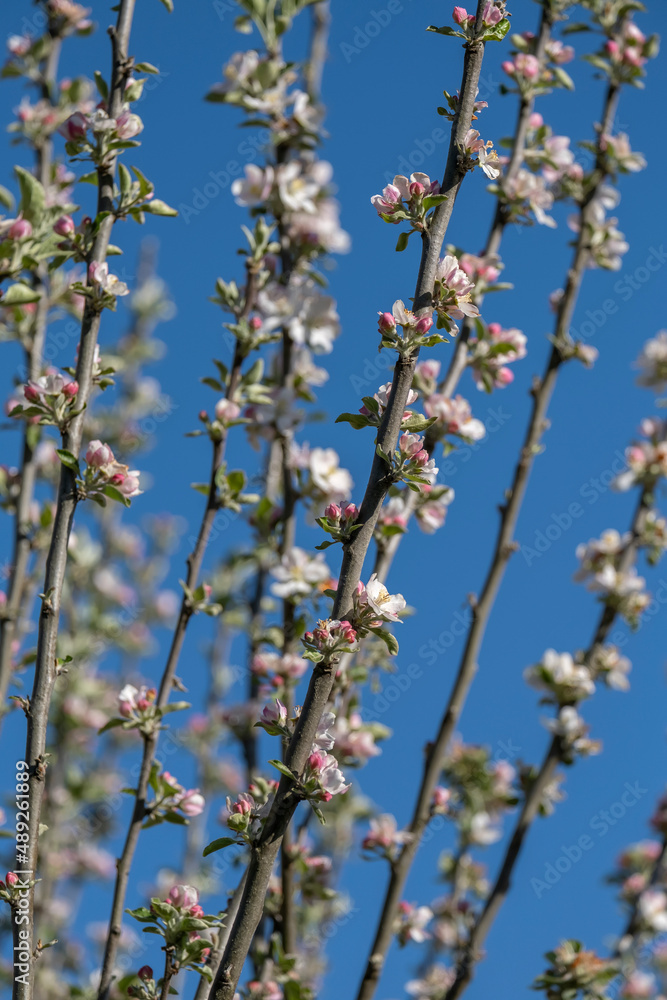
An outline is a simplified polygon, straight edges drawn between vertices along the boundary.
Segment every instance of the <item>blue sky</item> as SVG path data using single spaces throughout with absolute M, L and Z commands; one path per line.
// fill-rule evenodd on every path
M 515 747 L 523 760 L 539 761 L 549 737 L 538 721 L 537 695 L 522 682 L 522 670 L 550 646 L 565 651 L 587 646 L 598 614 L 594 597 L 571 581 L 577 543 L 629 523 L 635 497 L 611 492 L 607 484 L 641 417 L 652 414 L 652 394 L 635 386 L 632 365 L 644 341 L 665 324 L 663 307 L 665 218 L 660 202 L 666 139 L 654 123 L 667 85 L 663 59 L 650 63 L 646 91 L 623 91 L 616 125 L 649 160 L 648 170 L 620 181 L 619 225 L 631 245 L 619 273 L 588 272 L 573 323 L 592 322 L 600 358 L 591 372 L 574 363 L 563 368 L 550 413 L 545 452 L 536 462 L 516 535 L 521 545 L 535 547 L 536 534 L 560 522 L 561 533 L 541 555 L 515 554 L 491 621 L 460 731 L 466 741 Z M 230 196 L 229 162 L 250 162 L 261 139 L 253 129 L 239 130 L 236 111 L 202 101 L 229 56 L 251 42 L 233 31 L 231 2 L 179 3 L 170 17 L 156 0 L 139 3 L 130 51 L 161 69 L 138 108 L 146 126 L 134 160 L 156 185 L 157 195 L 181 210 L 180 219 L 149 219 L 144 231 L 160 239 L 159 269 L 177 306 L 177 317 L 158 330 L 169 351 L 154 372 L 176 405 L 153 452 L 142 463 L 153 484 L 140 503 L 155 511 L 165 506 L 198 525 L 201 501 L 188 484 L 203 477 L 209 460 L 204 443 L 182 437 L 214 398 L 199 382 L 214 357 L 226 357 L 218 310 L 208 301 L 216 276 L 239 278 L 238 227 L 246 217 Z M 453 92 L 459 87 L 462 51 L 457 41 L 424 32 L 428 23 L 447 24 L 451 7 L 436 0 L 367 3 L 334 2 L 331 48 L 323 89 L 329 135 L 322 155 L 333 163 L 344 225 L 352 237 L 352 252 L 337 260 L 329 276 L 343 331 L 325 365 L 331 376 L 319 399 L 332 418 L 386 380 L 377 360 L 376 314 L 412 294 L 418 262 L 416 242 L 403 254 L 394 253 L 396 231 L 378 220 L 368 200 L 407 159 L 433 176 L 441 175 L 447 146 L 432 139 L 443 88 Z M 461 390 L 490 431 L 477 448 L 454 453 L 448 482 L 457 492 L 444 529 L 433 538 L 412 528 L 400 549 L 389 581 L 418 611 L 401 629 L 400 675 L 414 662 L 421 673 L 381 717 L 396 732 L 379 759 L 359 773 L 360 784 L 381 810 L 408 821 L 425 740 L 436 728 L 459 660 L 461 637 L 431 663 L 423 645 L 452 628 L 468 594 L 481 587 L 497 525 L 497 507 L 508 484 L 528 417 L 530 379 L 545 366 L 551 320 L 547 295 L 562 285 L 571 250 L 565 209 L 556 209 L 557 231 L 537 227 L 508 233 L 503 241 L 504 276 L 516 290 L 486 300 L 484 316 L 527 333 L 528 357 L 514 366 L 514 385 L 488 398 L 466 377 Z M 667 565 L 648 573 L 650 589 L 665 596 L 635 635 L 622 628 L 633 669 L 630 693 L 600 692 L 584 711 L 605 751 L 567 771 L 567 797 L 550 820 L 537 822 L 517 868 L 512 893 L 488 941 L 488 955 L 469 991 L 470 1000 L 529 997 L 529 983 L 543 968 L 542 954 L 564 937 L 578 937 L 598 949 L 621 927 L 621 917 L 603 880 L 622 845 L 646 836 L 646 821 L 665 783 L 665 621 Z M 332 970 L 320 997 L 351 996 L 365 961 L 385 869 L 356 857 L 342 879 L 356 910 L 329 943 Z M 603 84 L 581 60 L 569 66 L 578 90 L 545 97 L 537 107 L 557 133 L 588 140 L 601 111 Z M 466 178 L 447 239 L 475 253 L 483 246 L 494 204 L 478 171 Z M 516 98 L 498 93 L 508 47 L 490 43 L 485 54 L 480 96 L 490 103 L 479 124 L 484 139 L 511 134 Z M 335 446 L 355 479 L 355 499 L 361 496 L 372 454 L 371 435 L 328 422 L 307 428 L 309 443 Z M 92 39 L 68 42 L 62 68 L 68 75 L 108 69 L 107 4 L 91 4 L 99 29 Z M 435 838 L 420 850 L 405 898 L 425 904 L 438 893 L 434 864 L 446 841 Z M 595 846 L 540 899 L 530 883 L 587 832 Z M 420 954 L 415 946 L 392 953 L 378 998 L 398 998 Z M 622 799 L 626 783 L 638 783 L 638 801 L 602 835 L 597 815 Z M 130 282 L 142 232 L 130 221 L 115 230 Z M 173 857 L 173 841 L 152 830 L 153 840 L 142 845 L 137 868 Z M 193 695 L 198 695 L 197 652 L 207 626 L 196 622 L 184 654 Z M 514 30 L 536 30 L 540 8 L 527 0 L 510 2 Z M 21 32 L 34 15 L 32 4 L 17 0 L 3 18 L 7 33 Z M 650 15 L 637 17 L 642 30 L 665 32 L 665 7 L 654 0 Z M 6 726 L 4 746 L 22 746 L 23 722 L 15 715 Z M 122 327 L 121 312 L 104 317 L 102 343 Z M 289 44 L 288 55 L 299 57 L 305 38 L 306 16 Z M 19 104 L 19 85 L 2 83 L 6 108 Z M 232 467 L 247 459 L 241 434 L 231 448 Z M 94 919 L 103 919 L 109 902 L 93 895 Z M 6 383 L 18 359 L 4 346 Z M 217 559 L 234 539 L 222 535 L 210 557 Z M 182 573 L 185 545 L 172 566 L 173 585 Z M 299 541 L 307 548 L 321 539 L 305 527 Z M 3 461 L 14 461 L 15 441 L 2 443 Z M 146 677 L 159 677 L 160 657 L 145 665 Z M 581 505 L 570 526 L 564 515 L 572 503 Z M 618 308 L 605 318 L 601 306 L 610 298 Z M 449 346 L 425 354 L 447 361 Z M 500 846 L 484 853 L 493 870 Z M 580 52 L 592 41 L 586 34 L 575 41 Z

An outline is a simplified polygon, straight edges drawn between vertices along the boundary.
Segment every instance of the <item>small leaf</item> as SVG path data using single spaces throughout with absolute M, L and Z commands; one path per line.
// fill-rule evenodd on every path
M 140 72 L 151 74 L 155 74 L 159 75 L 159 69 L 152 64 L 147 62 L 139 62 L 134 64 L 134 69 Z
M 161 1 L 169 13 L 172 13 L 174 8 L 173 1 L 174 0 L 161 0 Z
M 65 449 L 55 449 L 63 465 L 75 472 L 80 473 L 79 463 L 77 458 L 69 451 Z
M 167 216 L 174 217 L 178 215 L 178 211 L 170 206 L 162 200 L 157 199 L 150 201 L 141 206 L 142 210 L 147 213 L 162 216 Z
M 370 423 L 364 415 L 357 413 L 342 413 L 335 420 L 336 423 L 343 422 L 347 422 L 351 424 L 354 429 L 360 429 L 367 426 L 370 426 Z
M 202 852 L 204 857 L 206 857 L 213 853 L 226 847 L 238 843 L 237 839 L 230 837 L 222 837 L 214 840 L 207 845 Z
M 279 760 L 269 760 L 268 763 L 275 767 L 280 773 L 294 781 L 294 776 L 286 764 Z
M 23 282 L 16 282 L 8 287 L 3 296 L 0 297 L 0 305 L 7 306 L 21 305 L 38 301 L 41 296 L 40 292 Z
M 410 234 L 411 233 L 403 232 L 399 235 L 396 245 L 395 250 L 398 252 L 402 252 L 407 248 Z
M 123 725 L 125 720 L 118 718 L 113 718 L 108 721 L 105 725 L 98 730 L 98 735 L 105 733 L 105 732 Z M 135 790 L 132 790 L 133 795 Z
M 102 488 L 102 493 L 110 499 L 123 504 L 124 506 L 129 507 L 131 502 L 129 498 L 125 497 L 117 488 L 112 485 L 108 484 Z

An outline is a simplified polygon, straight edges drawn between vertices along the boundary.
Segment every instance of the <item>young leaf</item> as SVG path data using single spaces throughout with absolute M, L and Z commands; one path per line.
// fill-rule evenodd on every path
M 206 857 L 215 852 L 233 844 L 237 844 L 238 842 L 235 838 L 229 837 L 222 837 L 214 840 L 205 847 L 203 851 L 203 856 Z

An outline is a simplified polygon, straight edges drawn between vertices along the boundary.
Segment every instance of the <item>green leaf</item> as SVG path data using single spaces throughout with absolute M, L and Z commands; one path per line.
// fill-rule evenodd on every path
M 336 423 L 343 422 L 347 422 L 351 424 L 353 428 L 360 429 L 370 425 L 368 420 L 364 415 L 357 413 L 342 413 L 335 420 Z
M 155 199 L 141 206 L 143 211 L 149 214 L 155 214 L 153 215 L 174 217 L 178 215 L 178 211 L 170 206 L 162 200 Z
M 33 174 L 18 165 L 14 169 L 18 179 L 21 193 L 21 203 L 20 207 L 24 217 L 33 223 L 40 221 L 45 209 L 45 192 L 42 185 Z
M 437 418 L 427 418 L 421 414 L 417 413 L 413 413 L 408 419 L 403 421 L 401 425 L 401 431 L 422 432 L 437 421 Z
M 554 66 L 552 71 L 557 81 L 565 88 L 572 91 L 576 88 L 574 82 L 567 72 L 558 66 Z
M 152 64 L 147 62 L 139 62 L 134 64 L 134 69 L 140 72 L 151 74 L 155 74 L 159 75 L 159 69 Z
M 316 664 L 322 661 L 325 658 L 321 652 L 314 650 L 306 650 L 301 654 L 303 658 L 311 660 L 312 662 Z M 335 543 L 326 543 L 330 545 Z M 318 546 L 319 549 L 322 546 Z
M 161 0 L 161 1 L 166 8 L 169 13 L 172 13 L 174 8 L 173 1 L 174 0 Z
M 6 188 L 0 185 L 0 203 L 6 208 L 11 211 L 13 208 L 14 202 L 14 198 L 10 191 Z
M 234 470 L 227 475 L 227 482 L 232 493 L 235 494 L 239 493 L 245 485 L 246 479 L 245 474 L 240 470 Z
M 162 708 L 161 711 L 162 715 L 169 714 L 176 711 L 186 710 L 190 708 L 191 704 L 185 701 L 169 703 Z
M 398 252 L 402 252 L 407 248 L 410 234 L 409 232 L 404 232 L 399 235 L 395 249 Z
M 394 634 L 385 629 L 381 628 L 374 628 L 369 630 L 384 642 L 391 656 L 398 654 L 399 646 Z
M 113 485 L 107 484 L 102 489 L 102 493 L 110 499 L 123 504 L 124 506 L 129 507 L 131 503 L 130 499 L 126 497 Z
M 102 734 L 105 732 L 123 725 L 125 720 L 118 718 L 113 718 L 108 721 L 105 725 L 98 730 L 98 735 Z M 132 790 L 132 791 L 134 795 L 134 790 Z
M 16 282 L 8 287 L 3 295 L 0 299 L 0 305 L 7 306 L 21 305 L 38 301 L 41 296 L 40 292 L 23 282 Z
M 118 165 L 120 187 L 121 195 L 124 196 L 128 195 L 131 189 L 133 181 L 132 182 L 132 177 L 127 167 L 121 162 Z
M 280 773 L 294 781 L 294 776 L 286 764 L 279 760 L 269 760 L 268 763 L 275 767 Z
M 69 451 L 65 449 L 56 449 L 56 452 L 60 458 L 63 465 L 75 472 L 80 473 L 79 463 L 77 458 Z
M 455 37 L 459 37 L 467 40 L 464 34 L 449 26 L 438 27 L 433 25 L 429 25 L 426 30 L 448 36 Z
M 101 73 L 97 69 L 94 72 L 94 77 L 97 88 L 103 100 L 106 101 L 108 100 L 108 86 Z
M 507 34 L 510 28 L 510 20 L 505 18 L 496 25 L 486 31 L 482 37 L 482 41 L 502 41 Z
M 436 194 L 427 196 L 424 200 L 423 205 L 424 209 L 428 211 L 430 209 L 442 203 L 448 199 L 448 196 L 443 194 Z
M 214 840 L 207 845 L 202 852 L 204 857 L 206 857 L 213 853 L 226 847 L 238 843 L 237 839 L 230 837 L 222 837 Z

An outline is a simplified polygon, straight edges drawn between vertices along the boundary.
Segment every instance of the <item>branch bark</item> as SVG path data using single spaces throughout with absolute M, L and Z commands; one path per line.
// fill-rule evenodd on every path
M 40 819 L 47 764 L 46 749 L 49 709 L 57 672 L 56 657 L 61 595 L 67 561 L 67 549 L 77 502 L 75 473 L 62 465 L 54 523 L 46 566 L 44 589 L 41 599 L 36 660 L 32 696 L 26 710 L 27 720 L 26 762 L 29 766 L 29 814 L 27 851 L 17 859 L 21 869 L 32 877 L 36 876 Z M 82 322 L 76 378 L 80 388 L 76 398 L 81 409 L 63 435 L 63 447 L 77 456 L 80 450 L 84 426 L 85 407 L 91 395 L 94 358 L 101 315 L 87 303 Z M 125 83 L 129 70 L 127 50 L 135 0 L 121 0 L 116 27 L 110 30 L 112 42 L 112 68 L 109 107 L 110 117 L 120 114 Z M 113 204 L 115 157 L 111 157 L 107 165 L 98 171 L 98 212 L 110 212 L 101 223 L 90 254 L 90 260 L 105 262 L 113 221 Z M 34 989 L 34 966 L 31 960 L 29 972 L 23 980 L 14 979 L 12 1000 L 32 1000 Z M 32 954 L 34 937 L 34 887 L 28 891 L 28 946 Z
M 369 1000 L 374 994 L 393 936 L 393 925 L 406 881 L 423 834 L 430 819 L 430 805 L 445 756 L 477 670 L 477 663 L 488 621 L 510 557 L 515 549 L 514 532 L 534 459 L 539 454 L 541 437 L 548 424 L 546 416 L 562 359 L 556 342 L 550 352 L 543 378 L 536 381 L 532 391 L 533 403 L 529 423 L 506 502 L 501 509 L 501 518 L 492 559 L 479 599 L 472 605 L 472 621 L 455 682 L 435 740 L 430 746 L 425 761 L 421 784 L 411 821 L 407 829 L 413 838 L 404 845 L 392 869 L 375 937 L 356 1000 Z M 554 339 L 557 343 L 567 333 L 588 258 L 585 220 L 592 200 L 604 179 L 604 173 L 599 169 L 599 176 L 581 210 L 581 228 L 555 324 Z M 603 119 L 603 133 L 609 129 L 616 107 L 617 87 L 610 85 L 606 95 Z
M 283 776 L 260 838 L 253 847 L 240 910 L 231 932 L 212 991 L 215 1000 L 232 1000 L 256 928 L 262 915 L 266 891 L 283 835 L 299 800 L 292 781 Z M 464 176 L 460 161 L 459 149 L 471 124 L 485 44 L 479 40 L 466 45 L 458 114 L 453 123 L 446 166 L 441 190 L 448 198 L 436 208 L 429 230 L 422 237 L 422 252 L 414 300 L 415 313 L 423 314 L 431 310 L 435 273 L 442 246 L 457 195 Z M 389 483 L 385 462 L 376 453 L 357 523 L 362 525 L 345 547 L 337 593 L 332 613 L 333 618 L 344 618 L 351 608 L 354 591 L 361 577 L 364 560 Z M 286 763 L 294 773 L 301 773 L 311 750 L 318 725 L 330 696 L 334 679 L 333 664 L 315 666 L 300 718 L 286 754 Z M 398 358 L 394 371 L 391 396 L 378 433 L 377 442 L 385 452 L 392 453 L 396 445 L 418 354 Z M 478 1 L 476 22 L 478 35 L 481 31 L 484 2 Z

